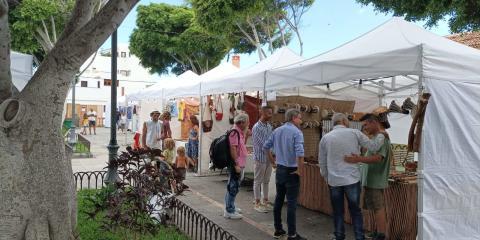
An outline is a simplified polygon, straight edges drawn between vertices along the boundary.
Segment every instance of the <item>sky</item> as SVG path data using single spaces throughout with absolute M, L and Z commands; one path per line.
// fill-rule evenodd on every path
M 354 0 L 316 0 L 314 4 L 311 8 L 303 17 L 300 29 L 304 44 L 303 57 L 310 58 L 339 46 L 358 37 L 390 19 L 393 15 L 375 12 L 373 6 L 365 6 L 361 5 Z M 128 44 L 129 37 L 136 25 L 136 8 L 131 11 L 118 30 L 118 42 Z M 258 54 L 255 52 L 249 55 L 245 54 L 241 54 L 241 69 L 250 66 L 259 61 Z M 148 5 L 151 3 L 164 3 L 178 5 L 184 4 L 184 0 L 141 0 L 137 5 Z M 446 21 L 442 21 L 437 26 L 428 30 L 442 36 L 450 34 Z M 296 37 L 288 44 L 291 49 L 298 53 L 301 52 Z M 110 48 L 110 38 L 101 48 Z M 416 24 L 423 27 L 424 22 L 417 22 Z

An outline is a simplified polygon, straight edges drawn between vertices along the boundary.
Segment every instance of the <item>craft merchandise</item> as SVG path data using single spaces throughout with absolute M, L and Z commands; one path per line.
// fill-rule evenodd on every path
M 215 117 L 216 121 L 221 121 L 223 118 L 223 106 L 222 102 L 221 97 L 222 96 L 218 95 L 215 108 Z

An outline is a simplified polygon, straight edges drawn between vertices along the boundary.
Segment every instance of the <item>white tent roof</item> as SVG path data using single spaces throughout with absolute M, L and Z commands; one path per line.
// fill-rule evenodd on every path
M 267 89 L 271 90 L 287 88 L 298 86 L 314 85 L 358 79 L 371 79 L 402 75 L 422 75 L 426 78 L 433 78 L 448 80 L 459 80 L 480 81 L 476 73 L 480 59 L 480 51 L 455 42 L 427 31 L 417 25 L 407 22 L 400 18 L 394 18 L 389 21 L 356 39 L 330 51 L 310 59 L 279 69 L 268 72 L 267 81 Z
M 20 91 L 24 88 L 31 78 L 33 74 L 33 56 L 12 51 L 10 56 L 11 62 L 11 67 L 12 81 L 16 88 Z
M 478 205 L 480 198 L 480 133 L 480 109 L 478 105 L 480 101 L 480 51 L 438 36 L 399 18 L 394 18 L 366 34 L 333 50 L 307 60 L 267 72 L 266 90 L 276 90 L 338 82 L 348 82 L 352 80 L 368 80 L 403 75 L 417 75 L 420 79 L 420 85 L 431 94 L 426 113 L 421 142 L 422 146 L 419 156 L 419 193 L 418 197 L 419 239 L 473 239 L 480 234 L 480 212 Z
M 161 98 L 165 91 L 169 89 L 175 89 L 184 86 L 192 85 L 198 82 L 199 75 L 189 70 L 177 76 L 169 76 L 159 80 L 157 83 L 147 88 L 128 95 L 127 97 L 128 101 Z
M 230 63 L 221 63 L 221 64 L 207 72 L 199 76 L 199 77 L 195 83 L 186 85 L 179 87 L 168 89 L 165 90 L 164 98 L 168 99 L 171 98 L 182 97 L 199 96 L 201 87 L 203 90 L 203 86 L 222 78 L 225 76 L 230 75 L 239 71 L 239 68 L 235 66 Z
M 234 92 L 257 91 L 263 91 L 266 71 L 285 66 L 301 61 L 304 59 L 287 47 L 283 47 L 267 58 L 256 64 L 250 67 L 233 74 L 227 75 L 223 78 L 215 79 L 202 85 L 202 95 L 207 95 L 225 93 Z

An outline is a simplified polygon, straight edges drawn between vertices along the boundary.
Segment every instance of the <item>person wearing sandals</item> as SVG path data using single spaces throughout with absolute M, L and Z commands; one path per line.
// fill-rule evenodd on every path
M 253 150 L 254 168 L 254 182 L 253 187 L 255 202 L 254 210 L 258 212 L 265 213 L 274 209 L 268 198 L 269 183 L 272 171 L 272 167 L 275 168 L 275 162 L 271 162 L 263 150 L 263 146 L 272 133 L 272 127 L 269 122 L 271 119 L 273 114 L 273 110 L 270 106 L 265 106 L 260 109 L 261 116 L 258 122 L 253 126 L 252 133 Z M 261 201 L 263 194 L 263 204 Z
M 194 170 L 196 173 L 197 169 L 196 168 L 198 164 L 198 151 L 199 141 L 198 137 L 199 133 L 199 122 L 196 116 L 193 115 L 189 117 L 192 125 L 189 132 L 189 138 L 187 144 L 187 157 L 191 159 L 194 163 Z

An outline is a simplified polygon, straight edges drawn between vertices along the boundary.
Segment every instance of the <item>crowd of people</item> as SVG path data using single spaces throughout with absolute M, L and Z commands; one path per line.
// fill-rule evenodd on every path
M 248 137 L 252 136 L 254 167 L 254 181 L 253 185 L 254 199 L 254 210 L 265 213 L 273 210 L 275 231 L 274 238 L 280 238 L 288 234 L 287 239 L 306 239 L 296 232 L 296 210 L 300 187 L 300 178 L 299 163 L 304 161 L 304 138 L 300 126 L 302 122 L 302 113 L 295 109 L 288 110 L 285 114 L 286 123 L 274 130 L 269 122 L 273 114 L 272 107 L 266 106 L 261 108 L 261 117 L 250 132 L 248 115 L 241 113 L 235 117 L 233 129 L 229 134 L 230 154 L 232 162 L 229 168 L 229 176 L 225 198 L 225 204 L 224 217 L 228 219 L 242 219 L 242 211 L 234 205 L 239 188 L 248 155 L 246 145 Z M 335 113 L 332 118 L 334 129 L 322 137 L 319 147 L 319 162 L 321 173 L 329 187 L 331 202 L 334 214 L 334 239 L 341 240 L 346 239 L 344 223 L 344 198 L 346 197 L 354 228 L 355 240 L 365 239 L 363 227 L 363 220 L 360 202 L 362 186 L 365 192 L 363 209 L 374 211 L 377 229 L 367 236 L 371 239 L 386 240 L 386 217 L 383 191 L 387 186 L 391 152 L 389 137 L 385 130 L 389 126 L 385 116 L 379 117 L 382 113 L 367 114 L 361 119 L 363 131 L 349 128 L 349 121 L 346 115 L 341 113 Z M 272 172 L 275 168 L 276 197 L 273 205 L 269 200 L 268 195 L 268 187 Z M 286 199 L 287 203 L 287 232 L 282 225 L 282 208 Z
M 300 178 L 301 172 L 298 167 L 304 159 L 304 138 L 300 127 L 302 123 L 302 113 L 296 109 L 291 109 L 285 112 L 285 124 L 273 130 L 270 122 L 273 115 L 273 109 L 265 105 L 260 111 L 260 118 L 250 131 L 248 127 L 250 123 L 249 116 L 244 113 L 238 113 L 234 119 L 234 124 L 228 136 L 230 159 L 228 183 L 226 187 L 224 217 L 228 219 L 242 219 L 242 211 L 234 203 L 244 176 L 244 170 L 248 156 L 247 143 L 248 138 L 252 137 L 254 167 L 254 181 L 253 185 L 254 199 L 253 209 L 262 213 L 273 211 L 275 232 L 274 238 L 286 237 L 290 240 L 306 239 L 297 233 L 296 222 L 297 201 L 300 191 Z M 389 137 L 385 130 L 389 125 L 385 116 L 380 117 L 381 113 L 365 114 L 361 119 L 363 130 L 349 128 L 350 124 L 347 115 L 336 112 L 332 117 L 333 129 L 322 137 L 319 146 L 319 162 L 321 174 L 329 186 L 331 203 L 333 211 L 334 239 L 341 240 L 346 239 L 344 223 L 344 199 L 346 199 L 352 220 L 356 240 L 364 240 L 363 219 L 360 203 L 362 186 L 364 190 L 363 209 L 374 211 L 377 229 L 369 235 L 370 239 L 386 240 L 386 215 L 383 191 L 387 187 L 391 153 Z M 199 121 L 194 115 L 190 117 L 191 126 L 186 148 L 182 146 L 176 147 L 169 127 L 170 115 L 168 111 L 162 114 L 156 110 L 150 114 L 151 120 L 145 122 L 143 126 L 141 147 L 151 149 L 163 149 L 164 160 L 174 168 L 179 181 L 184 181 L 187 169 L 198 165 Z M 274 168 L 275 172 L 276 198 L 272 204 L 269 199 L 269 184 Z M 283 228 L 281 212 L 286 199 L 287 212 L 287 232 Z
M 198 121 L 194 116 L 191 118 L 192 124 L 190 132 L 191 137 L 185 148 L 184 146 L 177 146 L 172 136 L 172 132 L 170 126 L 171 116 L 170 112 L 166 111 L 162 114 L 158 111 L 152 111 L 150 114 L 150 120 L 144 122 L 142 129 L 141 142 L 138 134 L 133 138 L 135 139 L 134 148 L 141 148 L 155 150 L 162 150 L 162 156 L 161 160 L 165 161 L 174 171 L 175 178 L 180 185 L 185 178 L 187 169 L 196 167 L 198 152 L 198 138 L 194 138 L 193 136 L 197 136 L 198 132 Z

